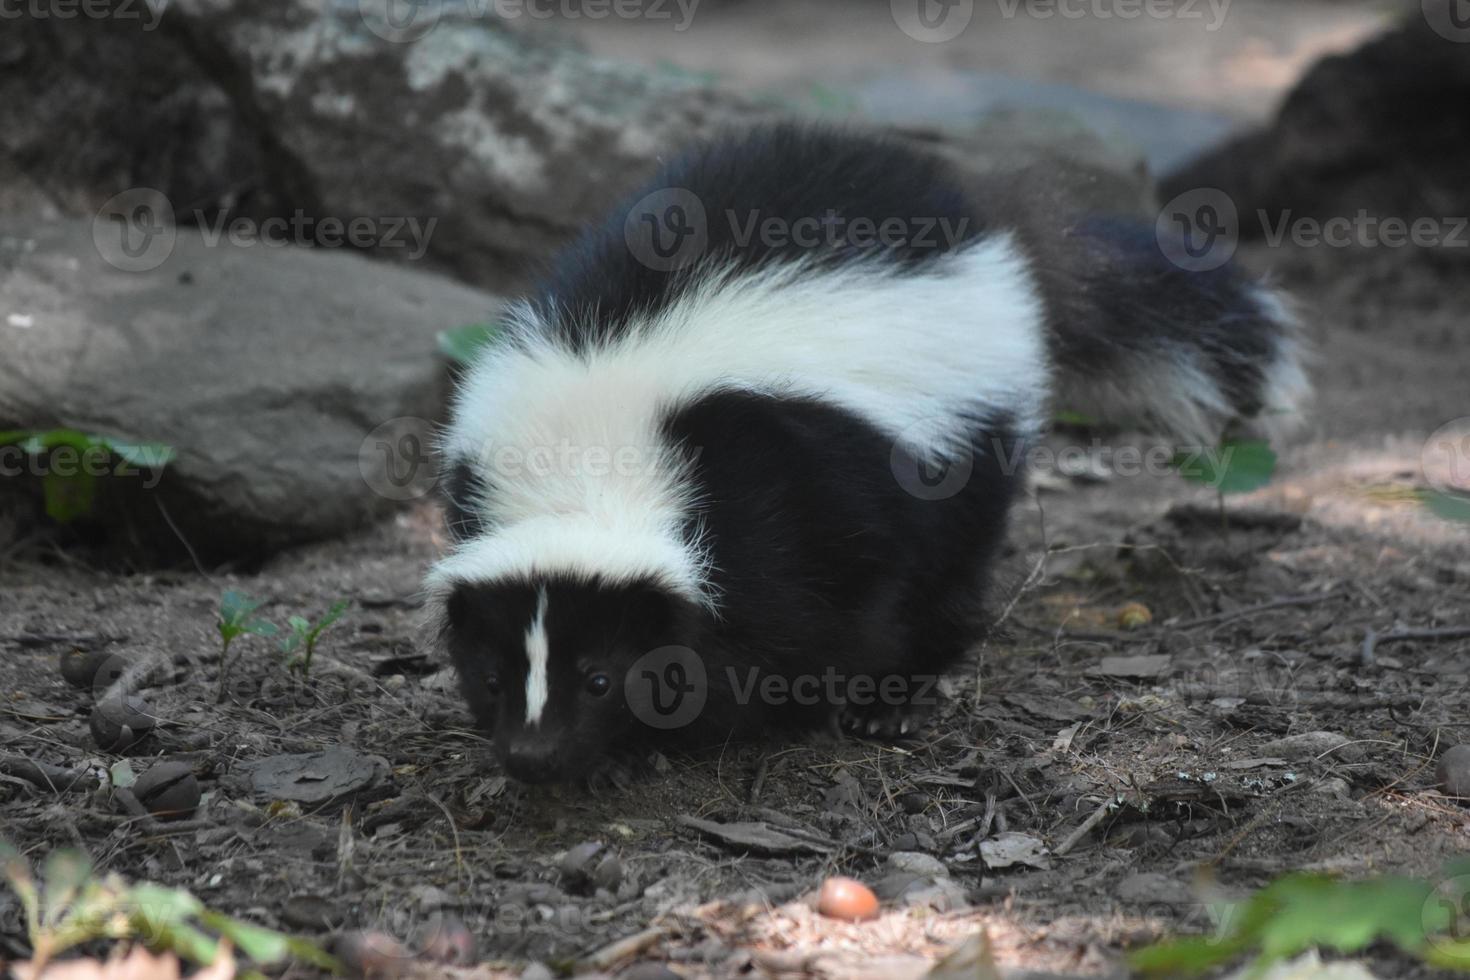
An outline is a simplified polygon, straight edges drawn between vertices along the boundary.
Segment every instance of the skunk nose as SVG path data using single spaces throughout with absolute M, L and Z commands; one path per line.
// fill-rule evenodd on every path
M 554 743 L 545 740 L 535 739 L 519 739 L 510 744 L 504 758 L 505 769 L 515 778 L 525 783 L 542 783 L 556 780 L 559 774 Z

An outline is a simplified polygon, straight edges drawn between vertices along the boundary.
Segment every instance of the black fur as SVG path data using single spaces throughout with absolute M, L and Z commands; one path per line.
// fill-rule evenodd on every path
M 718 614 L 645 583 L 616 586 L 597 581 L 461 583 L 448 599 L 446 637 L 476 716 L 492 732 L 508 771 L 529 781 L 563 778 L 590 770 L 609 749 L 658 739 L 683 748 L 826 721 L 835 710 L 859 708 L 877 718 L 916 696 L 932 698 L 936 681 L 984 633 L 983 588 L 1021 481 L 1019 420 L 1000 414 L 970 420 L 968 453 L 951 465 L 973 468 L 954 493 L 927 495 L 922 488 L 944 479 L 855 414 L 817 400 L 721 390 L 673 412 L 663 421 L 666 435 L 689 459 L 697 504 L 685 532 L 710 547 Z M 1243 416 L 1259 409 L 1262 372 L 1281 326 L 1265 317 L 1246 280 L 1232 270 L 1189 274 L 1171 265 L 1158 250 L 1150 226 L 1116 217 L 1028 213 L 1020 202 L 998 199 L 988 222 L 938 163 L 890 141 L 779 125 L 703 148 L 675 163 L 561 256 L 532 302 L 563 344 L 576 350 L 618 338 L 638 316 L 659 311 L 715 267 L 751 270 L 768 263 L 803 260 L 817 266 L 875 260 L 917 270 L 948 250 L 1001 230 L 1014 231 L 1030 256 L 1047 305 L 1051 355 L 1064 375 L 1123 371 L 1135 357 L 1180 347 L 1197 354 Z M 851 217 L 947 220 L 955 236 L 878 252 L 843 242 L 827 249 L 736 241 L 728 212 L 793 219 L 830 213 Z M 672 271 L 650 269 L 630 253 L 623 231 L 630 209 L 648 193 L 666 187 L 684 188 L 699 197 L 707 213 L 708 246 L 694 262 Z M 626 679 L 647 653 L 672 645 L 693 650 L 705 668 L 709 701 L 692 724 L 668 731 L 643 723 Z M 526 636 L 542 585 L 547 589 L 551 667 L 549 723 L 525 727 Z M 460 537 L 486 532 L 472 505 L 484 487 L 468 463 L 458 461 L 450 467 L 450 523 Z M 798 704 L 791 684 L 799 678 L 820 678 L 816 702 Z M 615 679 L 606 693 L 587 690 L 589 672 Z M 787 696 L 770 698 L 766 679 L 776 677 Z M 869 691 L 868 704 L 854 705 L 849 695 Z M 500 682 L 495 697 L 485 687 L 491 672 Z
M 726 391 L 712 395 L 669 417 L 666 432 L 693 457 L 700 501 L 688 532 L 703 534 L 718 563 L 711 580 L 720 598 L 720 616 L 652 588 L 554 580 L 549 584 L 546 625 L 552 652 L 548 717 L 572 720 L 525 730 L 525 636 L 535 610 L 537 583 L 460 586 L 448 605 L 448 643 L 462 678 L 463 690 L 482 725 L 494 732 L 503 765 L 522 780 L 537 782 L 585 774 L 610 747 L 653 742 L 689 749 L 778 730 L 818 726 L 840 709 L 876 718 L 933 702 L 938 678 L 984 633 L 980 607 L 987 568 L 1001 539 L 1019 477 L 1012 466 L 1018 446 L 1004 419 L 976 420 L 964 487 L 945 499 L 923 500 L 907 490 L 919 479 L 935 485 L 945 475 L 894 449 L 892 439 L 843 411 L 817 402 Z M 627 705 L 626 673 L 641 656 L 670 644 L 693 650 L 704 667 L 708 701 L 690 724 L 670 730 L 649 727 Z M 581 681 L 600 670 L 617 680 L 609 694 L 592 695 Z M 489 694 L 484 680 L 492 670 L 499 679 L 500 694 Z M 635 696 L 648 693 L 635 677 Z
M 747 271 L 771 262 L 807 261 L 818 267 L 874 258 L 919 266 L 984 233 L 985 225 L 941 163 L 893 141 L 780 123 L 719 141 L 676 159 L 555 260 L 536 300 L 575 346 L 618 336 L 638 314 L 656 313 L 675 300 L 682 289 L 714 267 L 728 266 Z M 706 245 L 688 266 L 664 272 L 644 264 L 626 244 L 625 227 L 629 214 L 651 195 L 673 189 L 688 191 L 703 204 Z M 835 214 L 849 229 L 858 218 L 877 224 L 895 218 L 912 231 L 898 247 L 866 247 L 839 233 L 836 247 L 813 247 L 746 233 L 752 220 L 776 219 L 788 229 L 801 219 L 820 219 Z

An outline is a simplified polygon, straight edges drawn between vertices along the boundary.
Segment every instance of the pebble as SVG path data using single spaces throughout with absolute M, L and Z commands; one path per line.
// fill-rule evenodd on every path
M 462 920 L 453 916 L 435 915 L 426 925 L 418 946 L 423 956 L 435 962 L 455 966 L 466 966 L 472 964 L 476 957 L 476 940 Z
M 1470 744 L 1461 744 L 1450 748 L 1442 754 L 1437 765 L 1436 774 L 1438 784 L 1448 796 L 1459 798 L 1463 801 L 1470 802 Z
M 852 878 L 836 876 L 827 879 L 823 884 L 818 897 L 817 908 L 821 914 L 830 918 L 856 922 L 875 918 L 880 910 L 877 897 L 867 886 Z
M 949 870 L 945 864 L 929 854 L 913 851 L 895 851 L 886 857 L 885 864 L 888 870 L 894 872 L 902 872 L 935 878 L 941 878 L 949 876 Z
M 131 788 L 134 795 L 152 815 L 160 819 L 182 819 L 192 816 L 201 801 L 201 788 L 190 766 L 182 762 L 164 761 L 154 765 L 138 778 Z

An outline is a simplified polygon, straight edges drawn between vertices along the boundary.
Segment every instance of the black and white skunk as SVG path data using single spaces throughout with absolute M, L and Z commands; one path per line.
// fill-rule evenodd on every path
M 1120 220 L 1029 219 L 1005 194 L 982 209 L 936 161 L 899 144 L 852 134 L 776 125 L 700 148 L 672 165 L 557 260 L 538 295 L 517 304 L 502 336 L 481 355 L 459 390 L 443 447 L 453 548 L 430 572 L 427 585 L 468 700 L 511 775 L 533 782 L 585 774 L 609 751 L 659 737 L 687 747 L 822 723 L 838 714 L 859 731 L 889 730 L 984 633 L 983 586 L 1022 481 L 1017 452 L 1042 431 L 1055 395 L 1090 416 L 1146 422 L 1183 440 L 1213 446 L 1227 423 L 1289 419 L 1306 394 L 1295 326 L 1278 296 L 1230 268 L 1189 273 L 1164 257 L 1151 226 Z M 656 247 L 662 231 L 694 237 L 696 249 L 670 262 Z

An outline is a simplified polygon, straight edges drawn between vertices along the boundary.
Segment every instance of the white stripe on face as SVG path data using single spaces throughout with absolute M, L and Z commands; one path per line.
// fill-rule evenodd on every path
M 538 725 L 549 696 L 548 669 L 549 647 L 545 621 L 548 603 L 547 589 L 543 586 L 538 591 L 538 601 L 534 618 L 524 637 L 529 665 L 526 683 L 526 726 Z

